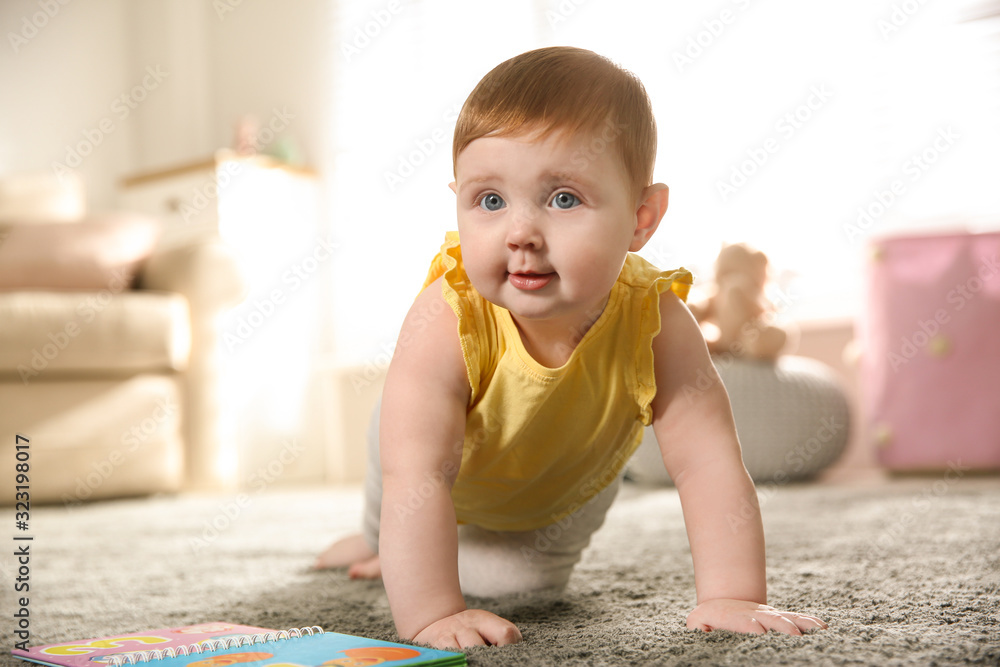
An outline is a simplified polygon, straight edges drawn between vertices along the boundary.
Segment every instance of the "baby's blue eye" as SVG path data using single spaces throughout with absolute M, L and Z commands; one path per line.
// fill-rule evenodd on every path
M 580 204 L 580 200 L 574 195 L 568 192 L 560 192 L 553 198 L 552 203 L 556 208 L 563 209 L 570 209 Z
M 484 210 L 494 212 L 506 206 L 504 200 L 498 195 L 494 193 L 486 195 L 480 199 L 479 207 Z

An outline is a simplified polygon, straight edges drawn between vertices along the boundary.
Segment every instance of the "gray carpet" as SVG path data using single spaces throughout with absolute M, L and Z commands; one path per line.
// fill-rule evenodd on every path
M 692 570 L 677 495 L 673 490 L 626 486 L 563 595 L 513 597 L 478 603 L 518 623 L 526 640 L 517 646 L 469 650 L 470 665 L 1000 665 L 1000 479 L 967 477 L 954 483 L 933 477 L 855 486 L 791 485 L 761 489 L 767 538 L 771 604 L 825 617 L 831 628 L 802 637 L 688 631 L 683 624 L 694 594 Z M 30 612 L 32 645 L 215 620 L 278 628 L 318 624 L 329 630 L 394 640 L 390 615 L 380 582 L 351 582 L 343 572 L 312 572 L 308 568 L 316 553 L 331 540 L 358 525 L 361 498 L 356 490 L 306 489 L 232 497 L 169 497 L 111 502 L 68 508 L 33 508 Z M 0 667 L 26 664 L 11 658 L 14 602 L 11 549 L 5 547 Z M 8 544 L 14 531 L 11 511 L 2 512 Z

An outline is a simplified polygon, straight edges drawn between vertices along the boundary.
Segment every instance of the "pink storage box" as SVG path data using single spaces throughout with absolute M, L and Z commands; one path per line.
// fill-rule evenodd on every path
M 871 244 L 866 311 L 861 323 L 862 354 L 861 371 L 867 434 L 877 447 L 879 461 L 890 470 L 1000 469 L 1000 233 L 900 237 L 879 239 Z

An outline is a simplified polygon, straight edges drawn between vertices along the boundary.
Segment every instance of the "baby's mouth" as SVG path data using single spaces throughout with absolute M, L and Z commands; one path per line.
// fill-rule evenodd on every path
M 550 283 L 556 276 L 555 272 L 544 273 L 526 272 L 518 272 L 516 273 L 508 273 L 508 282 L 517 289 L 531 291 L 541 289 Z

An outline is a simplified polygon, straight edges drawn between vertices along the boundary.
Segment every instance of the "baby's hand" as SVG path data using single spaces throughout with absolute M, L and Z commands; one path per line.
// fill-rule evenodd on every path
M 441 649 L 453 649 L 485 644 L 500 646 L 520 642 L 522 638 L 519 630 L 510 622 L 485 610 L 469 609 L 436 621 L 415 636 L 412 641 Z
M 751 634 L 763 634 L 770 630 L 793 635 L 801 635 L 802 631 L 827 628 L 827 624 L 816 617 L 785 611 L 780 611 L 770 606 L 746 601 L 727 599 L 713 599 L 699 604 L 687 617 L 687 628 L 707 631 L 722 629 Z

